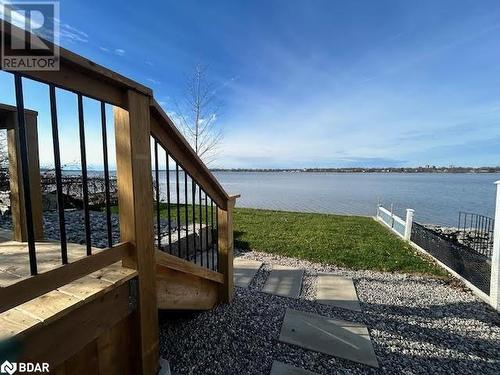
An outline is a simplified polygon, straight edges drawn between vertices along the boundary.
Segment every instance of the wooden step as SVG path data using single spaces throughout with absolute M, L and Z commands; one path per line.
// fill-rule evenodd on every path
M 166 253 L 158 250 L 156 251 L 157 273 L 157 298 L 158 308 L 164 310 L 208 310 L 213 308 L 219 301 L 219 291 L 220 287 L 223 283 L 223 275 L 191 262 Z

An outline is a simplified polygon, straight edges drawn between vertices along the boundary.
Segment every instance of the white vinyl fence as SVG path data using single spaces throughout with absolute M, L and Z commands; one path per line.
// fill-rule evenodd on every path
M 397 235 L 409 243 L 413 247 L 419 251 L 433 258 L 437 264 L 444 268 L 451 274 L 462 281 L 479 297 L 489 304 L 498 311 L 500 311 L 500 181 L 495 182 L 497 187 L 496 198 L 496 205 L 493 240 L 493 248 L 491 260 L 487 260 L 491 267 L 489 290 L 482 290 L 475 285 L 471 277 L 465 278 L 458 271 L 461 271 L 452 265 L 453 261 L 450 262 L 450 258 L 446 259 L 438 255 L 435 248 L 432 247 L 440 241 L 430 241 L 425 245 L 420 246 L 416 243 L 412 241 L 412 226 L 414 232 L 414 236 L 413 240 L 417 241 L 420 233 L 424 230 L 429 231 L 417 223 L 413 225 L 414 209 L 406 209 L 406 216 L 405 220 L 394 214 L 392 204 L 389 210 L 379 205 L 377 207 L 376 220 L 386 226 Z M 465 258 L 456 251 L 449 253 L 454 257 L 461 257 L 460 262 L 464 261 Z M 423 247 L 431 246 L 425 249 Z M 436 258 L 437 255 L 441 260 Z
M 390 211 L 378 204 L 377 209 L 377 219 L 382 223 L 388 227 L 396 234 L 405 240 L 409 241 L 411 236 L 411 230 L 413 219 L 414 209 L 407 209 L 406 219 L 404 220 L 399 217 L 393 213 L 392 204 Z

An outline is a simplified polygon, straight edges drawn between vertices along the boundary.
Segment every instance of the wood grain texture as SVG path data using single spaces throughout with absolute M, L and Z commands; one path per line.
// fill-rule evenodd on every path
M 159 358 L 159 345 L 155 271 L 156 267 L 152 211 L 153 199 L 151 165 L 150 130 L 150 119 L 149 98 L 130 90 L 127 95 L 129 111 L 114 107 L 117 162 L 118 195 L 119 199 L 120 230 L 122 241 L 131 242 L 135 247 L 134 256 L 124 261 L 125 266 L 137 269 L 138 273 L 138 303 L 140 334 L 140 348 L 143 374 L 152 374 L 158 370 Z
M 157 275 L 158 301 L 158 308 L 168 310 L 208 310 L 213 308 L 218 302 L 218 291 L 220 284 L 203 278 L 186 273 L 166 268 L 158 269 Z
M 211 198 L 216 202 L 219 207 L 225 209 L 229 197 L 225 191 L 217 180 L 197 155 L 186 140 L 177 129 L 172 121 L 154 99 L 151 101 L 151 133 L 159 142 L 179 163 L 196 181 Z
M 86 96 L 125 108 L 127 108 L 128 103 L 127 98 L 127 91 L 132 90 L 147 96 L 152 96 L 152 90 L 136 82 L 63 48 L 58 47 L 60 56 L 60 71 L 21 71 L 20 73 L 29 78 L 43 82 L 50 83 L 67 90 L 79 92 Z M 9 25 L 10 27 L 3 28 L 2 33 L 11 35 L 10 28 L 20 30 L 16 26 Z M 6 38 L 6 43 L 5 48 L 9 50 L 11 38 Z M 23 50 L 16 50 L 18 54 L 23 54 Z M 46 45 L 51 45 L 49 41 L 45 41 Z M 31 49 L 30 56 L 34 53 Z
M 11 204 L 13 235 L 13 239 L 17 241 L 27 241 L 26 218 L 26 213 L 24 205 L 23 183 L 22 174 L 20 152 L 20 143 L 16 112 L 9 112 L 6 116 L 6 125 L 9 129 L 7 132 L 7 140 L 9 163 L 9 180 L 11 192 Z M 26 132 L 26 136 L 28 155 L 28 169 L 29 173 L 33 223 L 35 240 L 43 240 L 43 217 L 39 155 L 37 120 L 36 114 L 31 111 L 25 111 Z
M 222 285 L 223 281 L 223 274 L 210 270 L 205 267 L 200 266 L 191 262 L 161 251 L 156 250 L 156 254 L 157 270 L 161 270 L 162 268 L 166 268 L 178 271 L 209 280 L 213 281 Z
M 127 243 L 118 244 L 114 248 L 94 252 L 92 256 L 85 256 L 86 250 L 85 246 L 72 244 L 68 249 L 68 253 L 71 263 L 62 266 L 60 259 L 60 245 L 56 243 L 37 243 L 39 267 L 42 272 L 35 276 L 30 276 L 26 245 L 15 242 L 0 243 L 0 255 L 6 268 L 0 272 L 0 312 L 2 312 L 76 280 L 95 271 L 105 272 L 104 268 L 129 256 L 131 252 L 131 245 Z M 135 272 L 130 272 L 129 278 Z
M 219 208 L 217 212 L 218 218 L 218 236 L 219 266 L 219 270 L 224 276 L 224 282 L 219 289 L 220 296 L 219 297 L 221 302 L 226 303 L 230 303 L 234 296 L 234 278 L 233 261 L 234 257 L 233 228 L 233 213 L 236 197 L 231 197 L 227 203 L 227 210 Z
M 80 368 L 89 369 L 78 359 L 80 355 L 92 362 L 92 371 L 83 373 L 89 374 L 98 373 L 98 348 L 96 339 L 130 315 L 129 304 L 129 286 L 124 284 L 106 293 L 98 298 L 82 303 L 79 307 L 56 319 L 44 322 L 44 324 L 21 336 L 23 351 L 20 358 L 25 361 L 43 361 L 50 362 L 51 368 L 55 368 L 66 361 L 65 369 L 67 374 L 79 374 Z M 89 345 L 93 347 L 92 354 L 85 354 Z M 47 343 L 64 343 L 61 345 L 51 345 Z M 125 332 L 133 334 L 130 329 Z

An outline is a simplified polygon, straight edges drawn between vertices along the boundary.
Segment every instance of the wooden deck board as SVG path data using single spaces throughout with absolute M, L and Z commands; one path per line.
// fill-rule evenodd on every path
M 22 278 L 30 276 L 28 248 L 27 244 L 14 241 L 0 242 L 0 272 L 5 272 Z M 59 242 L 36 242 L 36 255 L 38 272 L 42 273 L 58 267 L 62 265 L 61 256 L 61 248 Z M 86 256 L 86 249 L 84 245 L 68 243 L 68 260 L 71 262 Z M 5 278 L 7 281 L 8 276 L 0 276 L 0 287 L 5 287 L 2 282 Z M 93 254 L 104 250 L 93 248 Z
M 85 303 L 98 297 L 137 276 L 137 270 L 123 267 L 120 261 L 90 274 L 1 313 L 0 314 L 0 340 L 25 333 L 41 325 L 45 325 L 69 313 Z M 13 241 L 0 243 L 0 288 L 4 288 L 30 277 L 28 251 L 26 244 Z M 62 267 L 60 259 L 60 244 L 52 242 L 36 242 L 38 271 L 41 273 L 55 268 Z M 68 257 L 71 262 L 86 256 L 86 249 L 84 245 L 68 244 Z M 93 249 L 94 254 L 103 250 L 99 249 Z
M 130 268 L 122 267 L 121 262 L 117 262 L 107 267 L 95 272 L 90 274 L 89 276 L 106 281 L 115 285 L 116 286 L 122 284 L 127 281 L 137 276 L 137 271 Z
M 41 320 L 32 317 L 21 311 L 14 309 L 10 310 L 0 314 L 0 340 L 8 338 L 13 336 L 17 334 L 22 331 L 25 332 L 33 328 L 42 324 Z

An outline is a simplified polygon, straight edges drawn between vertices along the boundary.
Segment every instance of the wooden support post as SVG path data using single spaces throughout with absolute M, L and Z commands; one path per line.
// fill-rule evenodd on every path
M 12 112 L 6 117 L 8 130 L 7 138 L 9 161 L 10 188 L 11 192 L 10 196 L 13 227 L 13 241 L 27 242 L 26 214 L 24 205 L 23 184 L 20 153 L 20 141 L 16 113 Z M 39 157 L 37 122 L 37 113 L 32 111 L 25 111 L 26 127 L 26 132 L 28 151 L 28 165 L 30 181 L 30 189 L 32 205 L 32 212 L 35 240 L 43 240 L 43 214 Z
M 138 301 L 141 368 L 142 374 L 156 374 L 159 367 L 159 347 L 156 287 L 156 268 L 154 243 L 153 216 L 152 210 L 153 204 L 153 197 L 151 167 L 150 130 L 150 118 L 149 97 L 131 90 L 127 92 L 128 112 L 118 107 L 114 109 L 116 144 L 120 231 L 122 241 L 129 241 L 136 247 L 133 257 L 124 261 L 124 265 L 138 270 Z
M 218 253 L 219 271 L 223 276 L 224 283 L 220 286 L 219 301 L 225 303 L 229 303 L 232 301 L 234 294 L 234 283 L 233 260 L 234 256 L 233 249 L 233 211 L 237 196 L 231 196 L 227 204 L 227 210 L 218 209 Z

